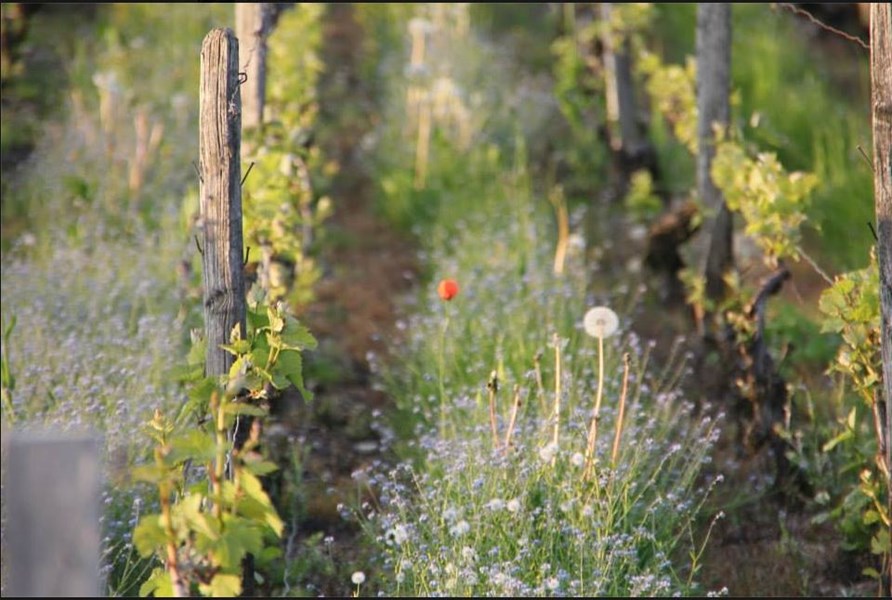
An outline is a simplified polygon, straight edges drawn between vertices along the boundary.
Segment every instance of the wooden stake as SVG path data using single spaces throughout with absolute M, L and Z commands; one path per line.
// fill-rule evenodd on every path
M 231 29 L 215 28 L 204 38 L 201 53 L 200 102 L 200 206 L 203 256 L 204 310 L 208 346 L 205 371 L 209 375 L 221 375 L 228 372 L 234 357 L 219 346 L 230 342 L 231 331 L 238 325 L 242 339 L 245 335 L 246 308 L 243 269 L 243 255 L 240 158 L 241 105 L 238 70 L 238 43 Z

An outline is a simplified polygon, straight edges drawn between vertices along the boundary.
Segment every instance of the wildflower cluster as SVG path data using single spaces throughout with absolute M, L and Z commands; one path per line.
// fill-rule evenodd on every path
M 396 448 L 402 448 L 406 461 L 389 468 L 370 468 L 360 477 L 367 501 L 353 513 L 381 550 L 381 563 L 375 565 L 381 593 L 403 595 L 609 595 L 686 593 L 698 589 L 691 578 L 679 576 L 697 569 L 677 563 L 685 548 L 713 481 L 702 487 L 700 476 L 719 431 L 715 420 L 693 416 L 692 406 L 679 397 L 678 382 L 685 372 L 684 357 L 678 356 L 656 377 L 648 366 L 650 349 L 628 330 L 626 320 L 606 305 L 624 306 L 638 291 L 621 285 L 599 298 L 592 293 L 581 252 L 569 251 L 556 269 L 551 211 L 527 172 L 526 139 L 513 137 L 514 154 L 506 157 L 502 146 L 485 142 L 492 129 L 483 129 L 465 153 L 452 163 L 441 156 L 425 181 L 430 195 L 400 195 L 423 212 L 435 198 L 449 198 L 438 207 L 436 229 L 416 220 L 425 258 L 443 274 L 461 274 L 459 279 L 437 278 L 426 288 L 423 309 L 400 324 L 408 339 L 398 353 L 400 368 L 384 367 L 378 374 L 399 405 L 398 423 L 415 423 L 414 432 L 403 426 Z M 404 177 L 413 157 L 403 155 L 404 162 L 392 171 L 382 169 L 382 179 Z M 394 139 L 401 121 L 383 122 L 380 140 Z M 410 186 L 401 179 L 382 194 L 385 203 Z M 464 57 L 477 43 L 473 35 L 459 51 Z M 570 230 L 579 224 L 570 213 L 566 222 Z M 611 435 L 592 434 L 592 424 Z M 465 61 L 460 68 L 473 72 L 474 64 Z

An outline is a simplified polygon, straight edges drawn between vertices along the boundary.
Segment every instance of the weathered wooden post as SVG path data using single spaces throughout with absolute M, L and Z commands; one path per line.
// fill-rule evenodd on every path
M 246 74 L 246 80 L 242 88 L 242 124 L 246 129 L 259 127 L 262 123 L 265 101 L 267 38 L 272 26 L 273 6 L 269 3 L 236 3 L 235 9 L 236 34 L 239 42 L 241 71 Z
M 875 206 L 877 225 L 877 253 L 879 272 L 881 320 L 881 351 L 883 366 L 883 391 L 877 390 L 877 412 L 879 448 L 885 467 L 887 483 L 888 502 L 892 505 L 892 487 L 889 480 L 889 472 L 892 467 L 892 10 L 888 3 L 870 3 L 870 45 L 872 96 L 872 111 Z M 887 553 L 884 557 L 880 595 L 892 595 L 892 559 Z
M 207 343 L 206 374 L 211 375 L 227 374 L 234 357 L 219 346 L 230 342 L 230 334 L 236 325 L 240 326 L 241 336 L 245 337 L 246 304 L 243 265 L 242 215 L 240 181 L 241 169 L 240 156 L 241 106 L 238 63 L 238 41 L 230 29 L 216 28 L 205 36 L 201 52 L 200 99 L 200 219 L 203 236 L 203 256 L 204 310 Z
M 3 449 L 6 456 L 5 497 L 7 515 L 4 558 L 8 563 L 8 588 L 4 591 L 13 597 L 100 597 L 100 487 L 101 475 L 98 440 L 84 435 L 66 435 L 48 432 L 34 433 L 3 432 Z
M 200 219 L 203 235 L 204 310 L 207 346 L 206 372 L 209 376 L 227 374 L 235 358 L 220 346 L 229 343 L 232 330 L 238 326 L 242 338 L 246 338 L 246 303 L 243 264 L 240 145 L 241 141 L 241 107 L 238 40 L 231 29 L 215 28 L 206 35 L 201 48 L 199 139 L 200 167 Z M 243 595 L 252 596 L 254 579 L 252 558 L 250 554 L 244 560 Z M 239 422 L 233 437 L 240 438 Z
M 706 279 L 706 294 L 709 299 L 717 302 L 723 298 L 726 292 L 725 275 L 734 265 L 733 250 L 733 218 L 720 191 L 715 185 L 711 176 L 711 168 L 716 151 L 714 125 L 727 129 L 730 117 L 731 37 L 732 33 L 731 6 L 726 4 L 698 3 L 697 9 L 696 47 L 697 57 L 697 98 L 698 120 L 697 188 L 707 213 L 701 232 L 700 268 Z M 699 325 L 708 333 L 712 332 L 712 325 L 700 319 Z
M 624 161 L 630 164 L 644 152 L 647 142 L 638 124 L 637 105 L 634 87 L 632 61 L 630 53 L 630 44 L 626 35 L 621 44 L 617 44 L 612 26 L 613 14 L 613 3 L 600 3 L 600 17 L 604 23 L 606 32 L 602 38 L 607 120 L 609 140 L 612 149 L 620 154 Z M 623 177 L 629 176 L 624 172 Z

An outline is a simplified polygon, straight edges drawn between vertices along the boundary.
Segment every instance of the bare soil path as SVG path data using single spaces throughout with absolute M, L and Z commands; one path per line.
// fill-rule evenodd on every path
M 387 449 L 379 427 L 392 400 L 373 387 L 369 358 L 384 359 L 396 338 L 399 300 L 413 287 L 418 271 L 415 249 L 410 242 L 375 215 L 373 208 L 373 183 L 362 161 L 360 141 L 373 125 L 376 107 L 356 72 L 363 34 L 350 4 L 332 4 L 327 7 L 323 23 L 325 71 L 320 82 L 320 124 L 317 136 L 324 155 L 340 164 L 330 192 L 335 214 L 326 224 L 320 259 L 325 274 L 315 289 L 316 299 L 298 315 L 320 341 L 318 350 L 307 355 L 306 373 L 316 399 L 307 404 L 296 398 L 284 422 L 289 431 L 289 439 L 306 449 L 302 464 L 302 503 L 296 541 L 301 542 L 322 534 L 328 562 L 309 568 L 297 585 L 310 594 L 349 596 L 352 591 L 349 574 L 363 568 L 364 552 L 359 527 L 342 518 L 338 505 L 354 506 L 362 491 L 351 475 L 369 464 L 386 460 Z M 297 543 L 294 557 L 310 565 L 320 558 Z
M 336 213 L 328 223 L 321 258 L 327 274 L 316 288 L 316 300 L 299 315 L 321 342 L 319 351 L 307 356 L 309 382 L 317 397 L 310 405 L 299 402 L 286 421 L 291 437 L 306 449 L 302 467 L 302 507 L 296 539 L 308 544 L 314 535 L 331 540 L 325 546 L 329 562 L 319 561 L 297 543 L 292 557 L 309 566 L 296 583 L 309 595 L 351 595 L 350 573 L 365 568 L 369 553 L 356 526 L 340 517 L 339 504 L 355 505 L 363 491 L 351 475 L 370 464 L 390 460 L 377 424 L 392 406 L 391 398 L 374 388 L 368 356 L 384 357 L 397 340 L 400 298 L 412 290 L 420 271 L 413 244 L 374 215 L 373 204 L 374 183 L 364 165 L 360 141 L 376 122 L 375 103 L 357 69 L 364 33 L 354 17 L 352 4 L 331 4 L 325 14 L 323 59 L 327 67 L 320 86 L 320 141 L 325 155 L 341 165 L 331 191 Z M 765 452 L 755 456 L 740 456 L 731 439 L 724 439 L 714 457 L 715 468 L 726 475 L 726 483 L 713 502 L 714 510 L 724 509 L 727 516 L 713 529 L 697 578 L 708 590 L 718 590 L 727 585 L 732 595 L 835 595 L 842 592 L 871 593 L 859 580 L 860 567 L 839 550 L 839 538 L 830 525 L 813 525 L 807 510 L 786 504 L 768 493 L 772 468 Z M 686 308 L 664 309 L 643 317 L 635 329 L 667 351 L 677 335 L 693 335 Z M 795 279 L 783 294 L 814 296 L 814 275 L 797 272 Z

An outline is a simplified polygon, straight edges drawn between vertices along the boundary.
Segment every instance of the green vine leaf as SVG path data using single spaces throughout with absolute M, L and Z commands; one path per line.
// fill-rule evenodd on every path
M 246 354 L 251 350 L 251 345 L 249 340 L 237 340 L 231 344 L 225 344 L 220 347 L 227 351 L 236 356 Z
M 242 589 L 241 578 L 237 575 L 222 573 L 217 573 L 212 579 L 210 584 L 199 584 L 199 590 L 203 595 L 213 597 L 228 597 L 233 598 L 241 595 Z
M 249 454 L 244 457 L 244 467 L 246 471 L 256 476 L 265 476 L 278 470 L 279 468 L 274 462 L 266 461 L 254 454 Z
M 158 514 L 143 515 L 133 532 L 133 540 L 134 546 L 141 557 L 146 558 L 152 555 L 156 549 L 163 547 L 166 544 L 167 540 L 164 528 L 160 522 L 161 518 Z
M 212 541 L 219 539 L 220 535 L 219 528 L 214 525 L 213 520 L 209 519 L 206 513 L 202 512 L 202 506 L 203 496 L 196 494 L 185 496 L 176 506 L 175 511 L 175 515 L 177 519 L 181 519 L 183 524 L 191 531 Z
M 131 476 L 134 481 L 139 481 L 148 483 L 154 485 L 164 482 L 165 483 L 172 482 L 175 478 L 171 476 L 169 468 L 159 466 L 155 464 L 149 465 L 140 465 L 133 468 Z
M 255 519 L 264 521 L 274 531 L 276 535 L 280 537 L 285 525 L 277 514 L 259 479 L 250 473 L 243 472 L 240 479 L 240 483 L 244 496 L 237 501 L 237 508 L 240 513 Z
M 313 399 L 313 393 L 305 387 L 303 377 L 302 355 L 299 352 L 291 350 L 286 350 L 281 353 L 278 360 L 274 374 L 274 382 L 278 389 L 282 389 L 287 386 L 289 382 L 295 386 L 308 401 Z
M 153 595 L 156 597 L 172 597 L 174 596 L 172 583 L 168 572 L 161 568 L 155 568 L 148 579 L 140 586 L 139 593 L 140 597 L 146 597 Z
M 176 463 L 180 463 L 186 460 L 190 459 L 199 464 L 203 464 L 211 461 L 215 458 L 216 445 L 212 436 L 200 430 L 191 429 L 172 440 L 171 445 L 172 448 L 169 456 L 170 460 Z
M 297 319 L 290 315 L 285 315 L 286 327 L 282 334 L 283 348 L 295 350 L 311 350 L 317 347 L 317 339 L 312 335 L 307 327 L 300 323 Z
M 257 525 L 243 520 L 227 516 L 224 520 L 224 526 L 223 533 L 219 538 L 212 553 L 216 563 L 224 570 L 238 568 L 246 553 L 257 554 L 263 547 L 263 537 L 261 531 Z

